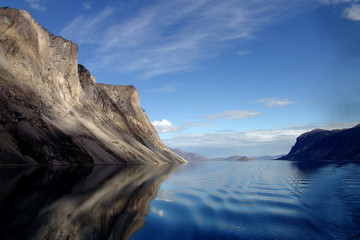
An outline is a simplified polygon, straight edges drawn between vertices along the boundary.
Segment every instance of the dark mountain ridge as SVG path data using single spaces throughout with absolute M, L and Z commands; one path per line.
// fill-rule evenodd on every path
M 298 137 L 295 144 L 287 155 L 286 155 L 278 159 L 287 160 L 360 160 L 360 124 L 352 128 L 346 129 L 327 130 L 319 129 L 315 129 L 309 132 L 304 133 Z

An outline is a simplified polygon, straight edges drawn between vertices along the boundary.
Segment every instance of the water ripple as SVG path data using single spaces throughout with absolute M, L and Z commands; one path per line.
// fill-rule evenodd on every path
M 201 166 L 193 169 L 189 167 L 179 174 L 174 175 L 161 187 L 158 198 L 152 202 L 152 209 L 161 209 L 163 214 L 155 219 L 158 226 L 146 227 L 136 234 L 134 239 L 140 239 L 151 232 L 161 231 L 154 239 L 320 239 L 346 239 L 360 233 L 360 177 L 357 173 L 360 169 L 360 164 L 344 165 L 338 167 L 333 164 L 303 169 L 295 164 L 285 161 L 255 161 L 243 163 L 205 163 Z M 173 192 L 169 201 L 161 201 L 159 198 L 164 190 Z M 147 222 L 152 222 L 156 216 L 150 214 L 147 218 Z

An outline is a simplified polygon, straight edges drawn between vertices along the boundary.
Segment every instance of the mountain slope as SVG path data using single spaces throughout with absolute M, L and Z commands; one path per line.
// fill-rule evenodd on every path
M 236 155 L 232 156 L 224 158 L 216 158 L 212 160 L 221 161 L 246 161 L 251 160 L 254 158 L 250 158 L 246 156 L 239 156 Z
M 114 86 L 103 84 L 97 84 L 95 79 L 86 68 L 78 64 L 77 54 L 78 50 L 77 45 L 59 36 L 54 36 L 34 21 L 30 14 L 26 11 L 7 8 L 0 8 L 0 164 L 104 164 L 127 163 L 180 163 L 185 161 L 162 143 L 144 111 L 140 106 L 138 93 L 133 86 Z
M 171 150 L 176 153 L 183 158 L 189 161 L 210 161 L 213 160 L 209 158 L 196 153 L 188 152 L 182 150 L 177 148 Z
M 327 130 L 317 129 L 303 134 L 298 137 L 296 142 L 289 153 L 278 159 L 299 160 L 360 160 L 360 124 L 352 128 L 340 130 L 335 130 L 329 131 Z

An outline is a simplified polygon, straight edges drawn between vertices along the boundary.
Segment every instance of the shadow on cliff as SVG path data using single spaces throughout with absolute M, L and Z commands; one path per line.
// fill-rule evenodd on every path
M 96 83 L 95 77 L 83 66 L 78 64 L 78 45 L 59 36 L 54 36 L 33 19 L 30 13 L 23 10 L 0 8 L 0 164 L 38 164 L 42 165 L 121 164 L 144 163 L 185 163 L 186 161 L 173 152 L 162 143 L 154 127 L 151 123 L 145 111 L 141 108 L 139 94 L 135 87 L 130 85 L 110 85 Z
M 122 166 L 109 166 L 65 167 L 0 168 L 0 210 L 2 216 L 0 220 L 0 236 L 4 239 L 128 239 L 145 224 L 145 217 L 148 213 L 150 202 L 156 195 L 161 183 L 174 171 L 180 166 L 174 165 L 138 165 Z

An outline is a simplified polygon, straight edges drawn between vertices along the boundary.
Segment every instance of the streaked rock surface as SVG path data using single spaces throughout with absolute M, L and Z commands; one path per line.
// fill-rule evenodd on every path
M 113 86 L 102 84 L 97 84 L 95 79 L 85 67 L 78 64 L 77 45 L 59 36 L 54 36 L 34 21 L 30 14 L 26 11 L 7 8 L 0 8 L 0 164 L 104 164 L 127 163 L 180 163 L 185 161 L 162 143 L 144 111 L 141 107 L 138 93 L 133 86 Z

